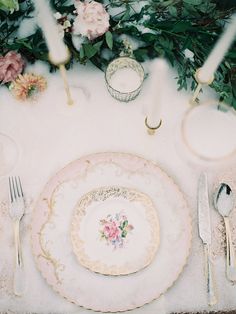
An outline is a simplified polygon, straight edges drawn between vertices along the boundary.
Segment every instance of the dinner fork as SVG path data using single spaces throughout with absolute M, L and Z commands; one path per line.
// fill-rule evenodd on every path
M 23 266 L 22 254 L 20 238 L 20 222 L 24 214 L 25 209 L 24 196 L 22 188 L 21 181 L 19 177 L 9 177 L 9 198 L 10 202 L 9 207 L 9 214 L 13 222 L 14 231 L 15 247 L 15 254 L 16 260 L 15 260 L 14 283 L 14 291 L 15 295 L 20 296 L 24 293 Z

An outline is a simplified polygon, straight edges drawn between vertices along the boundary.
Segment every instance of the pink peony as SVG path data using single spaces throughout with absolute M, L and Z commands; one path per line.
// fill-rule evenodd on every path
M 86 2 L 76 1 L 75 4 L 77 16 L 74 21 L 73 28 L 73 33 L 76 35 L 81 35 L 86 37 L 91 40 L 92 40 L 104 34 L 109 28 L 109 15 L 106 11 L 102 4 L 94 1 Z
M 16 51 L 10 51 L 3 57 L 4 56 L 0 56 L 0 81 L 2 81 L 2 84 L 15 80 L 19 74 L 23 71 L 23 68 L 25 64 L 20 54 L 15 52 Z

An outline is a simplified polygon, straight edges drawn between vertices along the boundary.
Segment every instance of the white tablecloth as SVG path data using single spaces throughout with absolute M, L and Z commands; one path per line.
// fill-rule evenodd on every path
M 190 95 L 184 92 L 177 92 L 177 88 L 173 73 L 170 74 L 164 88 L 163 111 L 163 125 L 154 137 L 147 134 L 144 123 L 145 115 L 145 105 L 154 96 L 148 92 L 148 79 L 144 84 L 142 92 L 136 100 L 129 103 L 122 103 L 115 100 L 110 96 L 106 88 L 103 73 L 91 65 L 83 66 L 77 65 L 68 73 L 70 85 L 80 87 L 76 97 L 76 104 L 72 107 L 67 106 L 62 88 L 63 84 L 59 74 L 49 74 L 45 65 L 38 63 L 28 69 L 46 75 L 48 79 L 48 90 L 41 96 L 37 102 L 21 102 L 14 100 L 6 88 L 2 87 L 0 91 L 0 131 L 9 135 L 18 143 L 21 154 L 20 160 L 12 173 L 20 176 L 28 204 L 26 213 L 21 224 L 24 263 L 26 271 L 27 291 L 23 297 L 15 297 L 12 290 L 14 259 L 14 243 L 12 225 L 8 213 L 8 186 L 6 177 L 0 179 L 0 312 L 16 313 L 92 313 L 92 312 L 71 304 L 52 291 L 36 268 L 30 246 L 30 222 L 34 204 L 47 181 L 60 169 L 73 160 L 85 155 L 98 152 L 127 152 L 135 154 L 156 162 L 175 180 L 186 196 L 193 219 L 193 240 L 191 252 L 186 266 L 180 277 L 174 285 L 164 296 L 148 305 L 130 312 L 135 314 L 142 313 L 147 314 L 210 310 L 207 305 L 205 280 L 203 269 L 203 249 L 201 241 L 198 236 L 197 221 L 197 200 L 196 195 L 198 178 L 201 171 L 206 170 L 209 176 L 209 191 L 211 196 L 217 180 L 223 176 L 228 176 L 231 181 L 236 177 L 236 163 L 232 161 L 226 164 L 212 166 L 205 163 L 196 163 L 189 153 L 183 149 L 178 140 L 177 131 L 184 112 L 189 107 L 188 100 Z M 212 209 L 213 226 L 216 233 L 213 245 L 215 249 L 214 259 L 215 279 L 218 289 L 219 302 L 211 310 L 229 310 L 236 309 L 236 287 L 227 281 L 225 277 L 225 259 L 219 244 L 219 237 L 217 231 L 221 225 L 221 221 L 217 213 Z M 72 88 L 72 94 L 77 89 Z

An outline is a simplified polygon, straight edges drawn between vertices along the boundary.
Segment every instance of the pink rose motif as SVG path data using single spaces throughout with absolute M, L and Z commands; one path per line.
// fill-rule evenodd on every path
M 100 224 L 102 228 L 99 230 L 100 236 L 100 240 L 104 241 L 105 240 L 107 245 L 111 245 L 114 249 L 121 248 L 125 245 L 124 244 L 128 242 L 127 237 L 128 234 L 131 233 L 134 228 L 133 225 L 129 224 L 127 217 L 120 212 L 121 213 L 116 213 L 114 216 L 110 214 L 108 214 L 106 218 L 100 220 Z
M 76 35 L 81 35 L 87 37 L 90 41 L 104 34 L 109 28 L 109 15 L 106 11 L 102 4 L 94 1 L 89 2 L 89 1 L 82 2 L 80 1 L 76 1 L 75 4 L 77 16 L 74 21 L 73 28 L 73 33 Z
M 117 226 L 115 222 L 113 221 L 114 222 L 109 222 L 105 225 L 104 229 L 104 233 L 105 237 L 109 239 L 110 241 L 114 240 L 118 238 L 120 234 L 120 230 Z
M 17 77 L 23 70 L 25 63 L 20 54 L 15 52 L 16 51 L 9 51 L 4 57 L 0 55 L 0 81 L 2 81 L 2 84 L 15 80 Z

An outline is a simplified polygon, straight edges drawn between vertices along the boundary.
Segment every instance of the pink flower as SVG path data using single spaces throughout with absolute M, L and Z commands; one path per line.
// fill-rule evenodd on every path
M 4 57 L 0 55 L 0 81 L 2 81 L 2 84 L 15 80 L 17 77 L 23 70 L 25 63 L 20 54 L 15 52 L 16 51 L 9 51 Z
M 76 0 L 75 4 L 77 16 L 74 21 L 73 28 L 73 33 L 76 35 L 81 35 L 86 37 L 91 40 L 92 40 L 104 34 L 109 28 L 109 15 L 106 11 L 102 4 L 94 1 L 88 2 L 87 1 L 83 2 Z
M 119 229 L 114 221 L 113 222 L 109 222 L 105 225 L 104 229 L 104 233 L 105 237 L 109 239 L 109 240 L 113 240 L 113 239 L 115 240 L 118 236 L 119 238 L 120 233 L 120 229 Z

